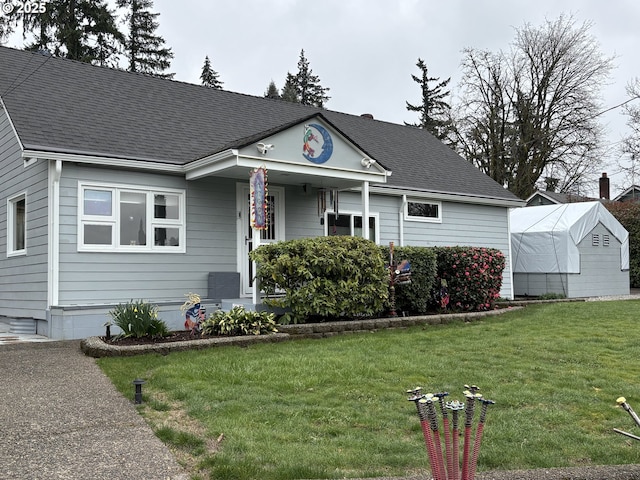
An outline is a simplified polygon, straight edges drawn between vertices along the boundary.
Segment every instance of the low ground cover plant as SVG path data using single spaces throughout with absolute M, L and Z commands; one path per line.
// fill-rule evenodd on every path
M 496 401 L 487 417 L 477 471 L 639 463 L 639 444 L 614 433 L 613 427 L 637 433 L 630 417 L 615 404 L 622 394 L 633 406 L 640 406 L 640 363 L 629 360 L 640 356 L 636 316 L 640 301 L 625 301 L 540 304 L 497 316 L 480 317 L 471 322 L 453 321 L 444 324 L 252 346 L 248 348 L 224 347 L 208 350 L 123 358 L 103 358 L 97 362 L 123 393 L 133 400 L 132 378 L 146 379 L 142 411 L 147 418 L 161 416 L 156 428 L 166 428 L 165 420 L 186 416 L 201 427 L 188 430 L 197 437 L 183 443 L 184 422 L 175 425 L 171 436 L 160 433 L 173 448 L 194 453 L 186 464 L 194 479 L 271 479 L 356 478 L 394 476 L 428 476 L 429 464 L 414 404 L 407 401 L 406 390 L 421 385 L 425 391 L 450 391 L 452 398 L 460 398 L 464 383 L 479 385 L 486 397 Z
M 274 313 L 250 311 L 241 306 L 235 306 L 229 311 L 219 310 L 210 315 L 206 320 L 201 323 L 201 331 L 202 335 L 221 335 L 225 336 L 248 335 L 258 335 L 278 332 Z

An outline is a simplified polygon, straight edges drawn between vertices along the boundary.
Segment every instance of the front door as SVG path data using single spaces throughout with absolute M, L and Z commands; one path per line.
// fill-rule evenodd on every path
M 241 285 L 241 295 L 246 296 L 251 296 L 253 292 L 253 278 L 255 274 L 253 264 L 249 258 L 249 253 L 254 249 L 253 230 L 250 225 L 250 192 L 248 184 L 238 184 L 237 195 L 238 225 L 239 223 L 238 234 L 239 256 L 238 260 Z M 269 186 L 267 194 L 267 228 L 260 231 L 260 245 L 284 240 L 284 188 Z

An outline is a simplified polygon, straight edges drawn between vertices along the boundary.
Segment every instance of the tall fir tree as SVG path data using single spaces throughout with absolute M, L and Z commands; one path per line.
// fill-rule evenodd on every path
M 211 88 L 218 89 L 222 89 L 223 82 L 219 80 L 219 73 L 212 68 L 211 62 L 208 56 L 206 56 L 202 69 L 200 78 L 203 85 Z
M 119 47 L 123 43 L 124 37 L 118 29 L 115 15 L 105 0 L 51 0 L 45 3 L 45 11 L 41 13 L 25 13 L 20 9 L 15 9 L 7 16 L 0 19 L 0 37 L 7 36 L 20 26 L 25 40 L 25 50 L 46 50 L 54 55 L 88 63 L 115 66 Z
M 288 71 L 287 75 L 284 86 L 283 86 L 280 97 L 283 100 L 288 101 L 294 103 L 300 103 L 300 100 L 298 96 L 297 89 L 295 83 L 295 76 Z
M 174 56 L 170 48 L 165 46 L 165 40 L 155 33 L 159 26 L 157 19 L 160 13 L 152 13 L 153 0 L 117 0 L 117 5 L 128 10 L 125 16 L 127 31 L 124 43 L 124 55 L 128 62 L 127 70 L 164 78 L 173 78 L 174 73 L 164 73 L 170 66 L 171 60 Z
M 265 92 L 264 97 L 267 98 L 280 99 L 281 97 L 276 85 L 274 81 L 272 79 L 267 89 Z
M 412 79 L 421 87 L 421 104 L 415 105 L 406 102 L 406 107 L 408 111 L 417 112 L 420 114 L 420 122 L 412 124 L 405 122 L 406 125 L 413 125 L 428 131 L 441 140 L 448 138 L 451 128 L 451 123 L 449 116 L 451 106 L 444 100 L 451 92 L 443 90 L 450 83 L 450 78 L 440 82 L 438 78 L 428 76 L 428 69 L 423 59 L 418 58 L 416 65 L 420 71 L 420 76 L 411 75 Z M 432 88 L 428 85 L 432 82 L 439 82 Z
M 319 107 L 323 107 L 330 98 L 326 93 L 331 89 L 321 86 L 319 77 L 313 74 L 312 70 L 309 66 L 309 62 L 305 56 L 303 48 L 300 54 L 298 65 L 298 71 L 295 75 L 288 73 L 282 93 L 281 98 L 285 100 Z

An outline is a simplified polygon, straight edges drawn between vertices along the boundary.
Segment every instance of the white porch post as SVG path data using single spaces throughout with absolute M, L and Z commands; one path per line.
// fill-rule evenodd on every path
M 369 181 L 364 181 L 362 185 L 362 205 L 363 215 L 362 219 L 363 239 L 370 239 L 369 230 L 369 212 L 370 208 L 369 201 Z

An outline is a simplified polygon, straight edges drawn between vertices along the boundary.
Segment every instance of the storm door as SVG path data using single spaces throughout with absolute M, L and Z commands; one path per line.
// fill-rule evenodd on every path
M 248 185 L 238 185 L 238 201 L 239 223 L 239 264 L 242 296 L 250 296 L 253 292 L 253 278 L 255 274 L 253 263 L 249 258 L 249 254 L 255 247 L 254 232 L 250 224 L 250 194 Z M 267 228 L 259 231 L 260 235 L 259 245 L 284 240 L 284 188 L 268 186 L 267 195 Z

